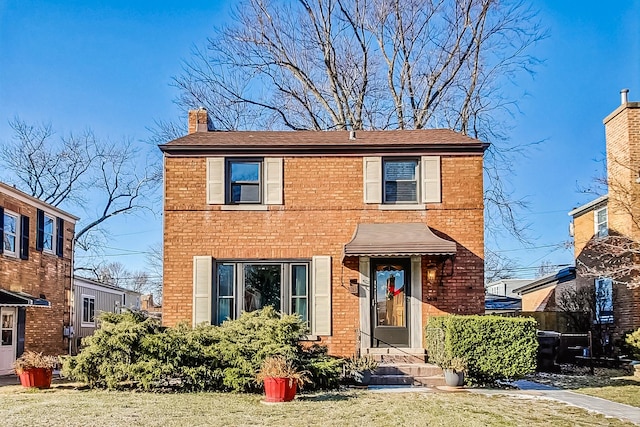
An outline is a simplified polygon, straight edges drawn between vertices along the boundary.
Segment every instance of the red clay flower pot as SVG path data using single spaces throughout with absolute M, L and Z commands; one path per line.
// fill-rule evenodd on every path
M 19 375 L 20 380 L 22 387 L 34 387 L 42 389 L 50 388 L 52 379 L 52 374 L 53 370 L 44 368 L 31 368 L 23 371 Z
M 294 399 L 297 389 L 297 380 L 290 378 L 284 378 L 268 377 L 264 379 L 264 386 L 266 397 L 265 402 L 287 402 Z

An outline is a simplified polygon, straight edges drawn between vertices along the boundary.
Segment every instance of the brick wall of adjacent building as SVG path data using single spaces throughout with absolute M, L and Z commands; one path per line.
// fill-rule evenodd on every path
M 332 259 L 332 336 L 324 340 L 333 354 L 353 355 L 359 322 L 358 297 L 348 292 L 349 279 L 358 279 L 358 257 L 342 259 L 343 245 L 350 241 L 359 223 L 425 222 L 439 236 L 457 242 L 458 252 L 454 262 L 447 262 L 441 283 L 428 284 L 423 277 L 423 295 L 432 297 L 423 304 L 423 317 L 447 313 L 484 313 L 483 260 L 483 203 L 482 156 L 442 156 L 442 203 L 428 204 L 425 210 L 397 211 L 380 211 L 377 205 L 366 205 L 363 201 L 363 163 L 361 157 L 284 157 L 284 205 L 269 206 L 268 211 L 227 211 L 218 206 L 206 204 L 206 158 L 165 157 L 165 196 L 163 322 L 170 326 L 182 321 L 192 322 L 192 295 L 193 255 L 203 255 L 227 259 L 309 259 L 316 255 L 330 255 Z M 424 257 L 423 266 L 429 261 Z
M 592 250 L 589 244 L 594 237 L 594 210 L 606 205 L 608 209 L 608 225 L 610 234 L 627 236 L 636 240 L 640 239 L 640 229 L 637 224 L 640 214 L 640 184 L 636 181 L 640 175 L 640 103 L 632 102 L 621 105 L 604 120 L 606 139 L 608 194 L 607 203 L 595 206 L 574 218 L 574 228 L 575 256 L 578 264 L 576 286 L 594 286 L 594 278 L 581 275 L 580 262 L 591 263 Z M 615 324 L 613 330 L 617 336 L 627 331 L 640 328 L 640 289 L 629 288 L 623 284 L 615 284 L 613 288 Z
M 640 186 L 636 181 L 640 174 L 640 102 L 623 104 L 604 120 L 607 149 L 607 171 L 609 198 L 609 220 L 610 228 L 621 234 L 636 239 L 640 238 L 640 229 L 637 224 L 637 219 L 640 215 Z
M 14 197 L 0 189 L 0 206 L 15 213 L 29 217 L 29 259 L 25 260 L 0 253 L 0 287 L 12 291 L 21 291 L 36 297 L 44 296 L 50 303 L 52 307 L 27 307 L 26 312 L 25 335 L 25 349 L 55 355 L 67 353 L 68 342 L 63 337 L 63 327 L 70 324 L 70 308 L 72 241 L 74 234 L 74 224 L 68 221 L 64 221 L 64 249 L 63 258 L 54 254 L 36 251 L 36 207 Z M 58 216 L 54 211 L 46 211 L 51 215 Z

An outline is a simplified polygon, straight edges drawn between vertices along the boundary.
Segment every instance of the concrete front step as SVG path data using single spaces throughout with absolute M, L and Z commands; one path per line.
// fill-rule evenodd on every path
M 435 365 L 423 363 L 416 363 L 410 364 L 406 363 L 400 364 L 391 364 L 385 363 L 380 365 L 372 375 L 371 385 L 409 385 L 435 387 L 445 384 L 443 370 Z
M 421 348 L 369 348 L 364 351 L 364 355 L 370 356 L 375 360 L 379 362 L 388 363 L 426 363 L 426 354 L 425 349 Z
M 379 365 L 375 372 L 376 375 L 397 375 L 420 376 L 434 376 L 443 375 L 443 372 L 441 368 L 433 364 L 422 363 L 406 364 L 388 364 L 384 363 Z

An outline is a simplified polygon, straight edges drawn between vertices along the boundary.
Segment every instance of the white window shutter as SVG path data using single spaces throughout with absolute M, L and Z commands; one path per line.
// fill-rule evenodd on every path
M 207 181 L 207 204 L 225 204 L 225 161 L 223 157 L 214 157 L 212 158 L 207 158 L 207 169 L 206 173 Z
M 279 205 L 283 204 L 283 158 L 264 158 L 264 179 L 265 185 L 264 196 L 265 204 L 272 204 Z
M 378 204 L 382 203 L 382 157 L 363 157 L 363 183 L 364 203 L 373 204 Z
M 329 256 L 314 256 L 312 259 L 312 294 L 311 333 L 314 335 L 331 335 L 331 257 Z
M 421 185 L 422 203 L 441 203 L 441 179 L 440 156 L 422 156 L 421 161 Z
M 213 265 L 211 256 L 193 256 L 193 327 L 202 323 L 211 324 L 212 292 L 212 273 Z

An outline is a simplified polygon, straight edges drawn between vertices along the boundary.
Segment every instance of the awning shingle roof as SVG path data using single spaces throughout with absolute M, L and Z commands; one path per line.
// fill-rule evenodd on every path
M 436 236 L 424 223 L 394 223 L 390 224 L 359 224 L 352 240 L 344 246 L 344 256 L 373 256 L 428 255 L 454 255 L 456 251 L 456 243 Z

